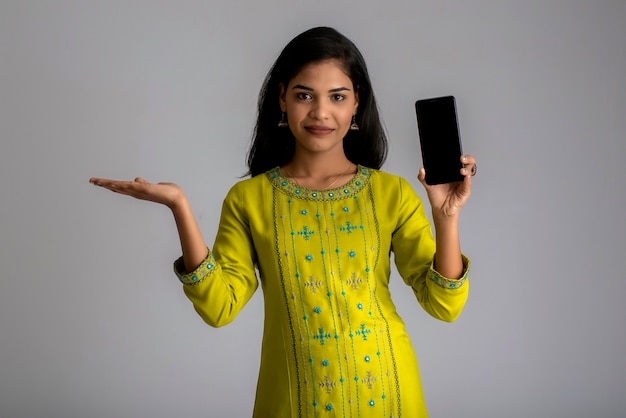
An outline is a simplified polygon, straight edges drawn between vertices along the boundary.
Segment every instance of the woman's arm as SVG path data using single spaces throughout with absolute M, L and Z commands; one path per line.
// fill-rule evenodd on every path
M 436 250 L 434 262 L 434 268 L 443 276 L 452 279 L 457 279 L 461 277 L 464 270 L 461 253 L 458 224 L 458 214 L 454 216 L 436 220 L 433 213 L 433 219 L 435 230 Z
M 425 181 L 425 172 L 423 168 L 419 172 L 418 178 L 425 188 L 431 205 L 436 241 L 435 268 L 441 275 L 451 279 L 460 278 L 464 271 L 460 246 L 459 231 L 459 212 L 471 194 L 471 178 L 474 172 L 475 160 L 471 155 L 464 155 L 460 158 L 464 166 L 460 173 L 465 177 L 462 182 L 434 185 L 428 185 Z
M 411 286 L 420 305 L 433 317 L 445 321 L 454 321 L 460 314 L 467 300 L 469 283 L 467 279 L 470 261 L 460 253 L 458 233 L 458 219 L 454 217 L 441 218 L 442 222 L 438 222 L 436 240 L 433 236 L 431 224 L 428 220 L 421 200 L 407 182 L 401 181 L 402 197 L 397 208 L 398 223 L 392 237 L 392 245 L 395 263 L 401 276 L 407 285 Z
M 177 227 L 182 250 L 185 269 L 188 272 L 192 271 L 201 264 L 208 254 L 207 246 L 196 221 L 189 203 L 182 189 L 174 183 L 162 183 L 152 184 L 141 178 L 137 178 L 133 181 L 121 181 L 99 178 L 92 178 L 88 180 L 93 184 L 107 189 L 117 193 L 127 195 L 142 200 L 150 201 L 165 205 L 172 211 Z

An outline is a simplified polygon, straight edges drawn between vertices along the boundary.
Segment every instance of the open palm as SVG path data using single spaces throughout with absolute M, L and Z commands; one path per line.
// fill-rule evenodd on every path
M 150 201 L 166 205 L 172 209 L 184 194 L 182 189 L 176 184 L 167 182 L 155 183 L 151 183 L 142 178 L 138 177 L 133 181 L 121 181 L 94 177 L 88 181 L 93 184 L 107 189 L 117 193 L 127 195 L 142 200 Z

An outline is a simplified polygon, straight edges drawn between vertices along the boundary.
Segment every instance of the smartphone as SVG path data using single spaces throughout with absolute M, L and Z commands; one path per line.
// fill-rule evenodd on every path
M 456 102 L 454 96 L 439 97 L 417 100 L 415 104 L 422 158 L 426 174 L 425 180 L 427 184 L 432 185 L 462 181 L 464 177 L 459 170 L 464 167 L 460 160 L 462 149 L 456 107 Z

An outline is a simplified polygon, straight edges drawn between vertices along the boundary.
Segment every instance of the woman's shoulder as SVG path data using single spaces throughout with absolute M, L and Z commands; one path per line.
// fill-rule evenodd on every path
M 252 198 L 256 195 L 262 195 L 267 192 L 266 188 L 271 187 L 267 179 L 267 173 L 263 173 L 254 176 L 241 179 L 232 185 L 226 196 L 227 199 L 231 198 L 244 198 L 248 199 Z
M 369 168 L 371 180 L 373 182 L 377 185 L 383 185 L 386 187 L 396 187 L 401 188 L 406 187 L 410 187 L 409 182 L 402 176 L 378 169 Z

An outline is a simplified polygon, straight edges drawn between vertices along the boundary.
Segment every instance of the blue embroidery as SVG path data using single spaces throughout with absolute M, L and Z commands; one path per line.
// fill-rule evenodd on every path
M 266 173 L 268 178 L 276 188 L 292 196 L 297 196 L 299 199 L 329 201 L 339 200 L 359 192 L 369 181 L 369 174 L 370 168 L 359 166 L 359 170 L 353 179 L 341 189 L 321 190 L 313 190 L 300 187 L 281 175 L 279 166 Z
M 351 234 L 353 230 L 357 229 L 358 227 L 353 225 L 348 221 L 347 220 L 345 228 L 344 226 L 339 227 L 339 230 L 343 232 L 347 232 L 349 236 Z
M 308 226 L 304 226 L 302 231 L 298 231 L 297 234 L 304 237 L 305 240 L 309 240 L 310 239 L 310 235 L 314 235 L 315 233 L 315 231 L 311 230 L 309 230 Z
M 331 334 L 329 333 L 325 333 L 323 328 L 319 328 L 319 334 L 315 334 L 314 337 L 314 339 L 320 340 L 320 344 L 323 345 L 325 345 L 326 338 L 330 338 L 331 336 Z
M 367 339 L 367 334 L 371 333 L 371 330 L 366 328 L 365 324 L 361 324 L 360 330 L 358 330 L 354 333 L 357 335 L 363 336 L 362 337 L 365 342 Z

